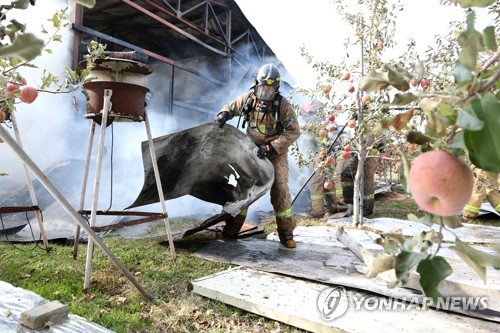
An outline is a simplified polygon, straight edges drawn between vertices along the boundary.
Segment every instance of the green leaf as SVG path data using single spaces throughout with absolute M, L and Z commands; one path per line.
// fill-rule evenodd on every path
M 61 24 L 61 19 L 58 13 L 57 13 L 53 15 L 52 19 L 53 25 L 55 28 L 59 28 Z
M 472 71 L 476 68 L 477 62 L 477 55 L 479 50 L 478 47 L 478 38 L 482 38 L 477 32 L 469 33 L 468 31 L 464 31 L 459 35 L 458 40 L 462 48 L 462 49 L 459 55 L 459 59 L 462 66 Z
M 9 22 L 11 23 L 7 26 L 11 33 L 19 32 L 23 32 L 24 33 L 26 29 L 26 25 L 21 23 L 15 19 L 13 19 Z
M 417 271 L 420 275 L 420 284 L 426 297 L 431 297 L 435 301 L 440 295 L 438 288 L 440 283 L 448 277 L 452 272 L 452 268 L 444 258 L 440 256 L 436 256 L 430 259 L 425 259 L 420 262 L 417 267 Z
M 497 49 L 497 45 L 495 37 L 495 31 L 493 26 L 487 26 L 483 31 L 483 37 L 482 37 L 485 47 L 492 51 L 496 51 Z
M 403 248 L 407 251 L 413 251 L 414 247 L 418 244 L 418 241 L 414 239 L 406 239 L 403 245 Z
M 66 71 L 68 75 L 69 75 L 72 82 L 76 82 L 77 81 L 77 77 L 76 72 L 71 69 L 70 67 L 66 66 Z
M 449 248 L 459 255 L 461 259 L 475 271 L 486 284 L 486 267 L 492 267 L 496 269 L 500 269 L 500 255 L 495 255 L 478 250 L 464 243 L 456 238 L 455 245 Z
M 452 0 L 452 3 L 457 4 L 461 4 L 459 5 L 463 8 L 476 7 L 486 7 L 494 3 L 497 0 Z
M 400 281 L 404 285 L 407 283 L 409 272 L 423 260 L 427 257 L 427 254 L 419 252 L 402 251 L 401 253 L 396 256 L 394 267 L 395 268 L 397 280 Z
M 436 109 L 442 116 L 453 119 L 454 122 L 457 112 L 451 105 L 444 103 L 440 103 L 437 107 Z
M 463 227 L 463 225 L 457 216 L 448 216 L 444 217 L 441 217 L 444 225 L 448 227 L 453 229 Z
M 28 8 L 30 3 L 29 0 L 16 0 L 11 2 L 12 7 L 17 9 L 21 9 L 23 10 Z
M 448 129 L 449 123 L 446 117 L 443 116 L 439 113 L 435 111 L 428 111 L 430 112 L 426 112 L 428 118 L 428 122 L 426 126 L 426 133 L 427 133 L 432 136 L 436 136 L 439 137 L 445 135 Z
M 405 105 L 409 104 L 417 99 L 417 96 L 413 95 L 415 94 L 409 93 L 404 94 L 396 93 L 393 100 L 391 103 L 393 105 Z
M 399 251 L 399 247 L 397 242 L 392 239 L 387 239 L 382 236 L 382 237 L 376 239 L 376 243 L 384 248 L 384 252 L 388 254 L 392 254 L 400 252 Z
M 19 35 L 13 40 L 12 44 L 0 47 L 0 57 L 11 57 L 20 58 L 26 61 L 31 60 L 39 55 L 44 44 L 43 40 L 39 39 L 34 35 L 30 33 L 22 35 Z
M 456 132 L 452 139 L 452 141 L 448 146 L 449 149 L 458 149 L 460 150 L 465 148 L 464 136 L 464 132 L 462 131 L 458 132 Z
M 410 163 L 405 153 L 399 148 L 398 147 L 397 152 L 401 157 L 403 163 L 402 164 L 402 171 L 403 171 L 400 178 L 400 181 L 406 192 L 406 193 L 410 193 L 408 178 L 410 167 Z
M 422 223 L 429 227 L 431 227 L 435 224 L 431 219 L 426 216 L 419 218 L 416 215 L 412 214 L 408 214 L 408 220 L 415 222 Z
M 406 138 L 409 143 L 413 143 L 415 144 L 422 145 L 427 143 L 431 141 L 431 138 L 420 132 L 416 131 L 411 131 L 407 134 Z
M 360 79 L 359 84 L 361 90 L 369 93 L 370 92 L 383 90 L 389 86 L 388 78 L 386 73 L 379 73 L 373 70 L 371 70 L 368 75 Z
M 456 123 L 458 125 L 466 129 L 473 131 L 477 131 L 481 130 L 484 126 L 484 122 L 479 119 L 476 115 L 471 105 L 472 104 L 468 104 L 463 110 L 459 111 L 458 117 Z
M 394 264 L 394 260 L 395 258 L 393 254 L 389 255 L 384 253 L 379 253 L 374 259 L 371 266 L 368 274 L 367 277 L 370 278 L 376 277 L 379 274 L 389 270 L 393 269 Z
M 390 85 L 394 86 L 397 89 L 401 91 L 405 91 L 409 89 L 410 87 L 408 82 L 409 78 L 407 76 L 405 79 L 406 73 L 399 68 L 398 67 L 394 68 L 388 65 L 384 65 L 384 68 L 387 72 L 387 74 Z
M 457 62 L 457 64 L 453 72 L 453 77 L 454 75 L 455 82 L 462 82 L 471 80 L 473 77 L 472 72 L 464 66 L 459 62 Z
M 494 95 L 489 94 L 480 99 L 475 100 L 471 103 L 471 107 L 478 118 L 485 123 L 481 130 L 475 131 L 465 129 L 464 134 L 464 138 L 471 162 L 479 168 L 489 172 L 500 173 L 500 130 L 500 118 L 497 111 L 500 110 L 500 103 Z

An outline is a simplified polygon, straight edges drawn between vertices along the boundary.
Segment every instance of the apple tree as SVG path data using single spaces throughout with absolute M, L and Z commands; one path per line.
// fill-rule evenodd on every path
M 442 230 L 462 227 L 462 223 L 457 215 L 472 193 L 472 175 L 469 165 L 498 174 L 500 170 L 500 101 L 500 58 L 499 41 L 495 26 L 489 26 L 480 31 L 476 29 L 476 7 L 488 7 L 498 23 L 498 4 L 493 0 L 460 0 L 442 1 L 442 6 L 459 6 L 464 8 L 465 23 L 453 22 L 449 34 L 436 37 L 436 46 L 428 48 L 423 56 L 417 52 L 415 41 L 410 41 L 404 54 L 388 62 L 383 56 L 384 51 L 393 46 L 394 16 L 402 7 L 389 1 L 360 1 L 358 5 L 364 6 L 364 17 L 350 13 L 346 1 L 336 0 L 338 10 L 356 30 L 355 39 L 346 41 L 345 46 L 349 53 L 353 44 L 363 49 L 360 61 L 352 61 L 350 53 L 337 65 L 317 61 L 304 50 L 304 56 L 318 73 L 318 86 L 314 89 L 301 89 L 302 93 L 317 99 L 323 97 L 325 110 L 340 109 L 335 106 L 343 103 L 342 111 L 347 111 L 347 119 L 356 118 L 356 128 L 352 151 L 358 154 L 360 166 L 381 142 L 394 146 L 401 159 L 402 179 L 406 189 L 424 211 L 423 218 L 412 214 L 408 218 L 428 225 L 430 230 L 414 237 L 406 237 L 397 232 L 382 234 L 378 242 L 386 251 L 378 256 L 371 267 L 370 277 L 394 268 L 397 279 L 390 286 L 407 283 L 410 271 L 415 269 L 420 275 L 420 284 L 426 296 L 433 297 L 439 296 L 438 284 L 452 273 L 452 269 L 445 259 L 438 255 L 442 240 Z M 480 251 L 464 243 L 457 237 L 452 248 L 486 283 L 486 267 L 500 268 L 500 257 Z M 346 71 L 350 73 L 347 95 L 341 83 Z M 326 97 L 323 88 L 325 81 L 334 87 Z M 362 223 L 362 217 L 354 214 L 354 224 Z M 436 175 L 447 178 L 445 182 L 436 181 Z M 361 199 L 359 184 L 354 191 Z M 352 92 L 353 85 L 356 97 L 348 95 Z M 438 224 L 438 232 L 431 227 Z M 356 183 L 362 178 L 356 175 Z
M 66 94 L 79 90 L 85 83 L 91 81 L 90 71 L 94 64 L 95 60 L 104 54 L 104 46 L 95 42 L 88 45 L 88 53 L 85 57 L 87 61 L 86 68 L 73 70 L 67 66 L 66 71 L 66 78 L 60 78 L 44 69 L 41 76 L 39 85 L 35 87 L 20 74 L 20 70 L 24 68 L 36 68 L 34 60 L 44 55 L 54 56 L 50 46 L 53 42 L 62 42 L 62 30 L 69 25 L 67 9 L 56 11 L 49 20 L 50 27 L 41 26 L 41 34 L 48 37 L 44 40 L 26 30 L 26 25 L 15 18 L 15 11 L 24 10 L 36 5 L 35 0 L 15 0 L 7 4 L 0 5 L 0 64 L 0 102 L 0 122 L 8 126 L 12 113 L 16 111 L 16 104 L 21 103 L 29 104 L 35 101 L 39 93 Z M 76 2 L 86 6 L 95 6 L 95 0 L 75 0 Z M 76 100 L 73 96 L 73 104 L 76 108 Z

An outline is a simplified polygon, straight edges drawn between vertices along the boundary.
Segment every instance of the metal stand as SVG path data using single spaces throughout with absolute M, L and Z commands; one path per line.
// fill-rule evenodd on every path
M 33 210 L 35 213 L 37 219 L 40 232 L 44 245 L 46 251 L 49 252 L 51 248 L 48 243 L 45 230 L 43 225 L 43 221 L 40 209 L 38 207 L 37 199 L 35 193 L 32 182 L 30 174 L 27 166 L 23 163 L 24 173 L 25 179 L 27 184 L 31 200 L 34 207 L 38 208 Z M 12 112 L 10 115 L 16 140 L 18 146 L 22 149 L 22 144 L 20 135 L 19 130 L 15 116 L 15 112 Z M 25 211 L 24 209 L 20 211 Z
M 98 146 L 97 156 L 96 171 L 94 183 L 94 189 L 90 214 L 90 227 L 95 229 L 96 217 L 98 214 L 97 208 L 101 174 L 103 151 L 108 117 L 111 109 L 111 103 L 112 89 L 104 89 L 104 101 L 102 113 L 101 127 Z M 163 214 L 155 214 L 156 218 L 152 220 L 164 219 L 166 231 L 172 257 L 175 262 L 176 255 L 164 199 L 162 187 L 157 164 L 148 117 L 147 114 L 144 118 L 154 173 L 158 189 L 158 193 Z M 88 143 L 88 147 L 79 209 L 83 212 L 91 153 L 95 130 L 95 122 L 92 121 Z M 87 292 L 90 286 L 91 265 L 93 253 L 93 241 L 89 239 L 87 248 L 86 265 L 84 285 L 84 291 Z M 75 244 L 73 253 L 73 257 L 77 257 L 77 251 L 81 228 L 77 227 L 75 238 Z M 116 212 L 118 216 L 120 212 Z
M 123 264 L 107 247 L 104 243 L 88 225 L 84 219 L 80 215 L 53 185 L 38 167 L 29 157 L 4 128 L 0 123 L 0 138 L 4 140 L 14 151 L 27 167 L 30 169 L 40 182 L 47 190 L 61 205 L 69 215 L 73 217 L 76 223 L 81 227 L 85 229 L 91 239 L 93 239 L 97 244 L 110 259 L 134 285 L 138 290 L 146 299 L 150 300 L 152 297 L 137 281 L 131 272 L 127 270 Z

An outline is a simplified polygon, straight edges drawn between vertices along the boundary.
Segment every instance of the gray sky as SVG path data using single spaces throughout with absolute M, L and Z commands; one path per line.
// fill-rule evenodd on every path
M 313 0 L 308 2 L 284 0 L 236 0 L 242 11 L 256 29 L 294 77 L 298 85 L 313 85 L 315 76 L 300 54 L 299 47 L 304 45 L 313 56 L 334 62 L 339 60 L 342 54 L 344 39 L 353 33 L 350 27 L 337 15 L 333 0 Z M 434 35 L 445 32 L 451 20 L 457 20 L 464 21 L 463 8 L 438 5 L 440 0 L 401 0 L 406 9 L 398 14 L 399 20 L 396 38 L 401 46 L 405 46 L 409 37 L 413 37 L 422 51 L 431 42 Z M 478 10 L 478 28 L 483 28 L 492 21 L 487 18 L 484 10 Z

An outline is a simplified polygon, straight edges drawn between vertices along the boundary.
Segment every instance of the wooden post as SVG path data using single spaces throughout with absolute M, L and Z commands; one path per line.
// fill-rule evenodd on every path
M 84 174 L 82 184 L 81 196 L 80 198 L 79 209 L 80 211 L 84 209 L 84 205 L 86 193 L 86 189 L 88 180 L 88 175 L 93 142 L 94 138 L 95 128 L 95 121 L 91 121 L 91 126 L 88 143 L 88 147 L 86 159 L 85 164 Z M 78 224 L 75 235 L 73 254 L 73 258 L 76 259 L 78 254 L 78 250 L 80 235 L 80 227 Z
M 160 203 L 162 210 L 162 212 L 165 216 L 164 220 L 167 236 L 168 241 L 171 252 L 172 258 L 175 263 L 176 259 L 176 254 L 172 237 L 171 232 L 168 216 L 166 209 L 163 192 L 161 181 L 158 168 L 156 156 L 153 143 L 149 121 L 149 120 L 147 115 L 145 111 L 145 123 L 148 140 L 149 145 L 149 149 L 152 162 L 153 169 L 157 186 Z

